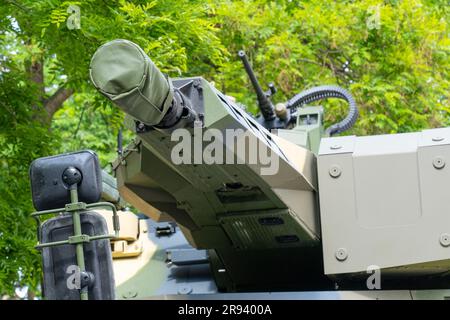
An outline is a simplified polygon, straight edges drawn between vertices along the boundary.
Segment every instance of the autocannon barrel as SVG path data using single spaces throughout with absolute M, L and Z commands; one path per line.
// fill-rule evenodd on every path
M 131 41 L 118 39 L 111 41 L 99 47 L 92 58 L 90 66 L 90 77 L 94 86 L 105 96 L 134 118 L 150 126 L 159 125 L 163 123 L 167 126 L 171 125 L 177 121 L 177 114 L 181 113 L 181 108 L 174 108 L 174 90 L 170 80 L 165 77 L 140 47 Z

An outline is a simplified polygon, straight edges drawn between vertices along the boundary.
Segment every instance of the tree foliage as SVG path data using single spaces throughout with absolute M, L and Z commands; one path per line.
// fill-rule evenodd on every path
M 240 2 L 228 1 L 213 5 L 216 20 L 220 27 L 219 36 L 229 51 L 233 53 L 244 48 L 250 57 L 262 83 L 275 82 L 280 92 L 275 98 L 281 101 L 306 88 L 323 84 L 337 84 L 349 89 L 354 95 L 361 110 L 361 115 L 353 132 L 361 135 L 413 131 L 428 127 L 442 126 L 448 124 L 448 112 L 449 70 L 450 66 L 448 29 L 449 9 L 447 1 L 334 1 L 330 0 L 292 1 L 255 1 Z M 251 94 L 252 90 L 237 58 L 233 57 L 226 62 L 217 76 L 211 75 L 217 79 L 222 89 L 249 105 L 254 105 L 254 98 Z M 339 121 L 346 112 L 346 105 L 335 101 L 325 104 L 327 123 Z
M 182 0 L 148 1 L 37 1 L 4 1 L 0 7 L 1 58 L 0 63 L 0 114 L 1 120 L 0 143 L 2 172 L 0 178 L 0 232 L 0 293 L 13 294 L 15 287 L 26 284 L 35 290 L 39 279 L 39 255 L 33 248 L 36 242 L 34 225 L 29 216 L 32 209 L 28 173 L 28 168 L 33 158 L 81 148 L 92 148 L 98 152 L 104 166 L 114 157 L 114 136 L 122 121 L 122 113 L 93 91 L 89 83 L 89 59 L 101 43 L 117 38 L 128 38 L 143 47 L 163 71 L 175 76 L 189 72 L 201 72 L 209 67 L 213 60 L 220 62 L 223 58 L 225 50 L 216 35 L 214 26 L 207 18 L 206 8 L 202 1 Z M 66 26 L 69 5 L 78 5 L 81 10 L 81 28 L 71 30 Z M 85 117 L 79 122 L 82 111 Z M 67 105 L 62 109 L 64 101 Z
M 39 280 L 39 257 L 33 246 L 36 242 L 34 225 L 29 216 L 32 208 L 27 168 L 34 158 L 61 152 L 90 148 L 97 152 L 104 167 L 115 157 L 115 136 L 123 121 L 123 113 L 94 91 L 89 82 L 89 60 L 99 45 L 117 38 L 125 38 L 140 44 L 160 69 L 171 77 L 201 75 L 214 82 L 218 88 L 248 106 L 249 111 L 256 112 L 255 96 L 237 54 L 238 50 L 245 49 L 262 84 L 274 82 L 279 91 L 274 97 L 275 102 L 283 101 L 304 89 L 321 84 L 337 84 L 347 88 L 353 93 L 361 110 L 361 116 L 351 133 L 361 135 L 412 131 L 449 124 L 449 70 L 450 66 L 449 9 L 447 0 L 361 0 L 357 1 L 305 0 L 249 0 L 243 1 L 221 0 L 155 0 L 151 1 L 99 0 L 72 1 L 50 0 L 2 0 L 0 7 L 0 167 L 0 293 L 12 293 L 16 286 L 28 285 L 35 290 Z M 336 100 L 324 102 L 327 125 L 337 121 L 346 114 L 346 105 Z M 68 29 L 67 22 L 71 15 L 68 9 L 72 4 L 80 8 L 80 29 Z
M 34 102 L 36 88 L 29 83 L 19 72 L 13 72 L 17 66 L 11 64 L 6 65 L 12 72 L 3 72 L 0 77 L 0 213 L 0 293 L 12 293 L 15 286 L 28 285 L 35 289 L 41 276 L 37 253 L 34 248 L 36 233 L 36 227 L 29 217 L 33 209 L 31 204 L 30 197 L 28 175 L 28 167 L 32 160 L 44 154 L 50 154 L 55 144 L 52 140 L 50 132 L 37 121 L 32 120 L 36 112 L 29 108 Z M 5 64 L 1 66 L 6 69 Z

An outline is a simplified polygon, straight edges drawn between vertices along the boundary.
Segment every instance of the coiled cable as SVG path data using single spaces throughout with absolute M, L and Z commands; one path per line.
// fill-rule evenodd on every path
M 332 125 L 326 129 L 326 133 L 330 136 L 340 133 L 349 129 L 353 126 L 357 119 L 359 114 L 356 103 L 352 95 L 346 90 L 337 86 L 329 85 L 314 87 L 301 92 L 289 100 L 286 105 L 287 108 L 293 108 L 316 101 L 329 98 L 339 98 L 347 101 L 349 105 L 349 110 L 347 116 L 341 121 Z

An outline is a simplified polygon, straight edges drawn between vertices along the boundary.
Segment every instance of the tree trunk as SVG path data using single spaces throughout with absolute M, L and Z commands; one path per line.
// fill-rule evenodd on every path
M 58 88 L 54 94 L 46 99 L 44 76 L 44 67 L 43 58 L 30 62 L 27 70 L 30 76 L 30 80 L 36 84 L 38 88 L 39 97 L 37 103 L 32 107 L 36 111 L 34 117 L 36 119 L 46 123 L 50 125 L 52 119 L 57 110 L 61 108 L 63 104 L 74 92 L 74 90 L 62 87 Z M 45 110 L 45 113 L 41 112 Z

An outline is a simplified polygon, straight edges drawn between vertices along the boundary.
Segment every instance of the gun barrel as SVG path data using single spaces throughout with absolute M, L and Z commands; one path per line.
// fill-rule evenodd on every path
M 271 120 L 275 118 L 274 108 L 271 102 L 263 91 L 256 77 L 244 51 L 240 50 L 238 54 L 242 61 L 245 69 L 248 75 L 256 93 L 258 101 L 258 105 L 263 116 L 266 121 Z
M 90 77 L 97 90 L 116 104 L 127 113 L 138 120 L 148 125 L 158 125 L 163 119 L 172 104 L 174 96 L 174 91 L 170 80 L 165 77 L 152 61 L 139 46 L 130 41 L 120 39 L 111 41 L 101 46 L 95 53 L 92 58 L 90 66 Z

